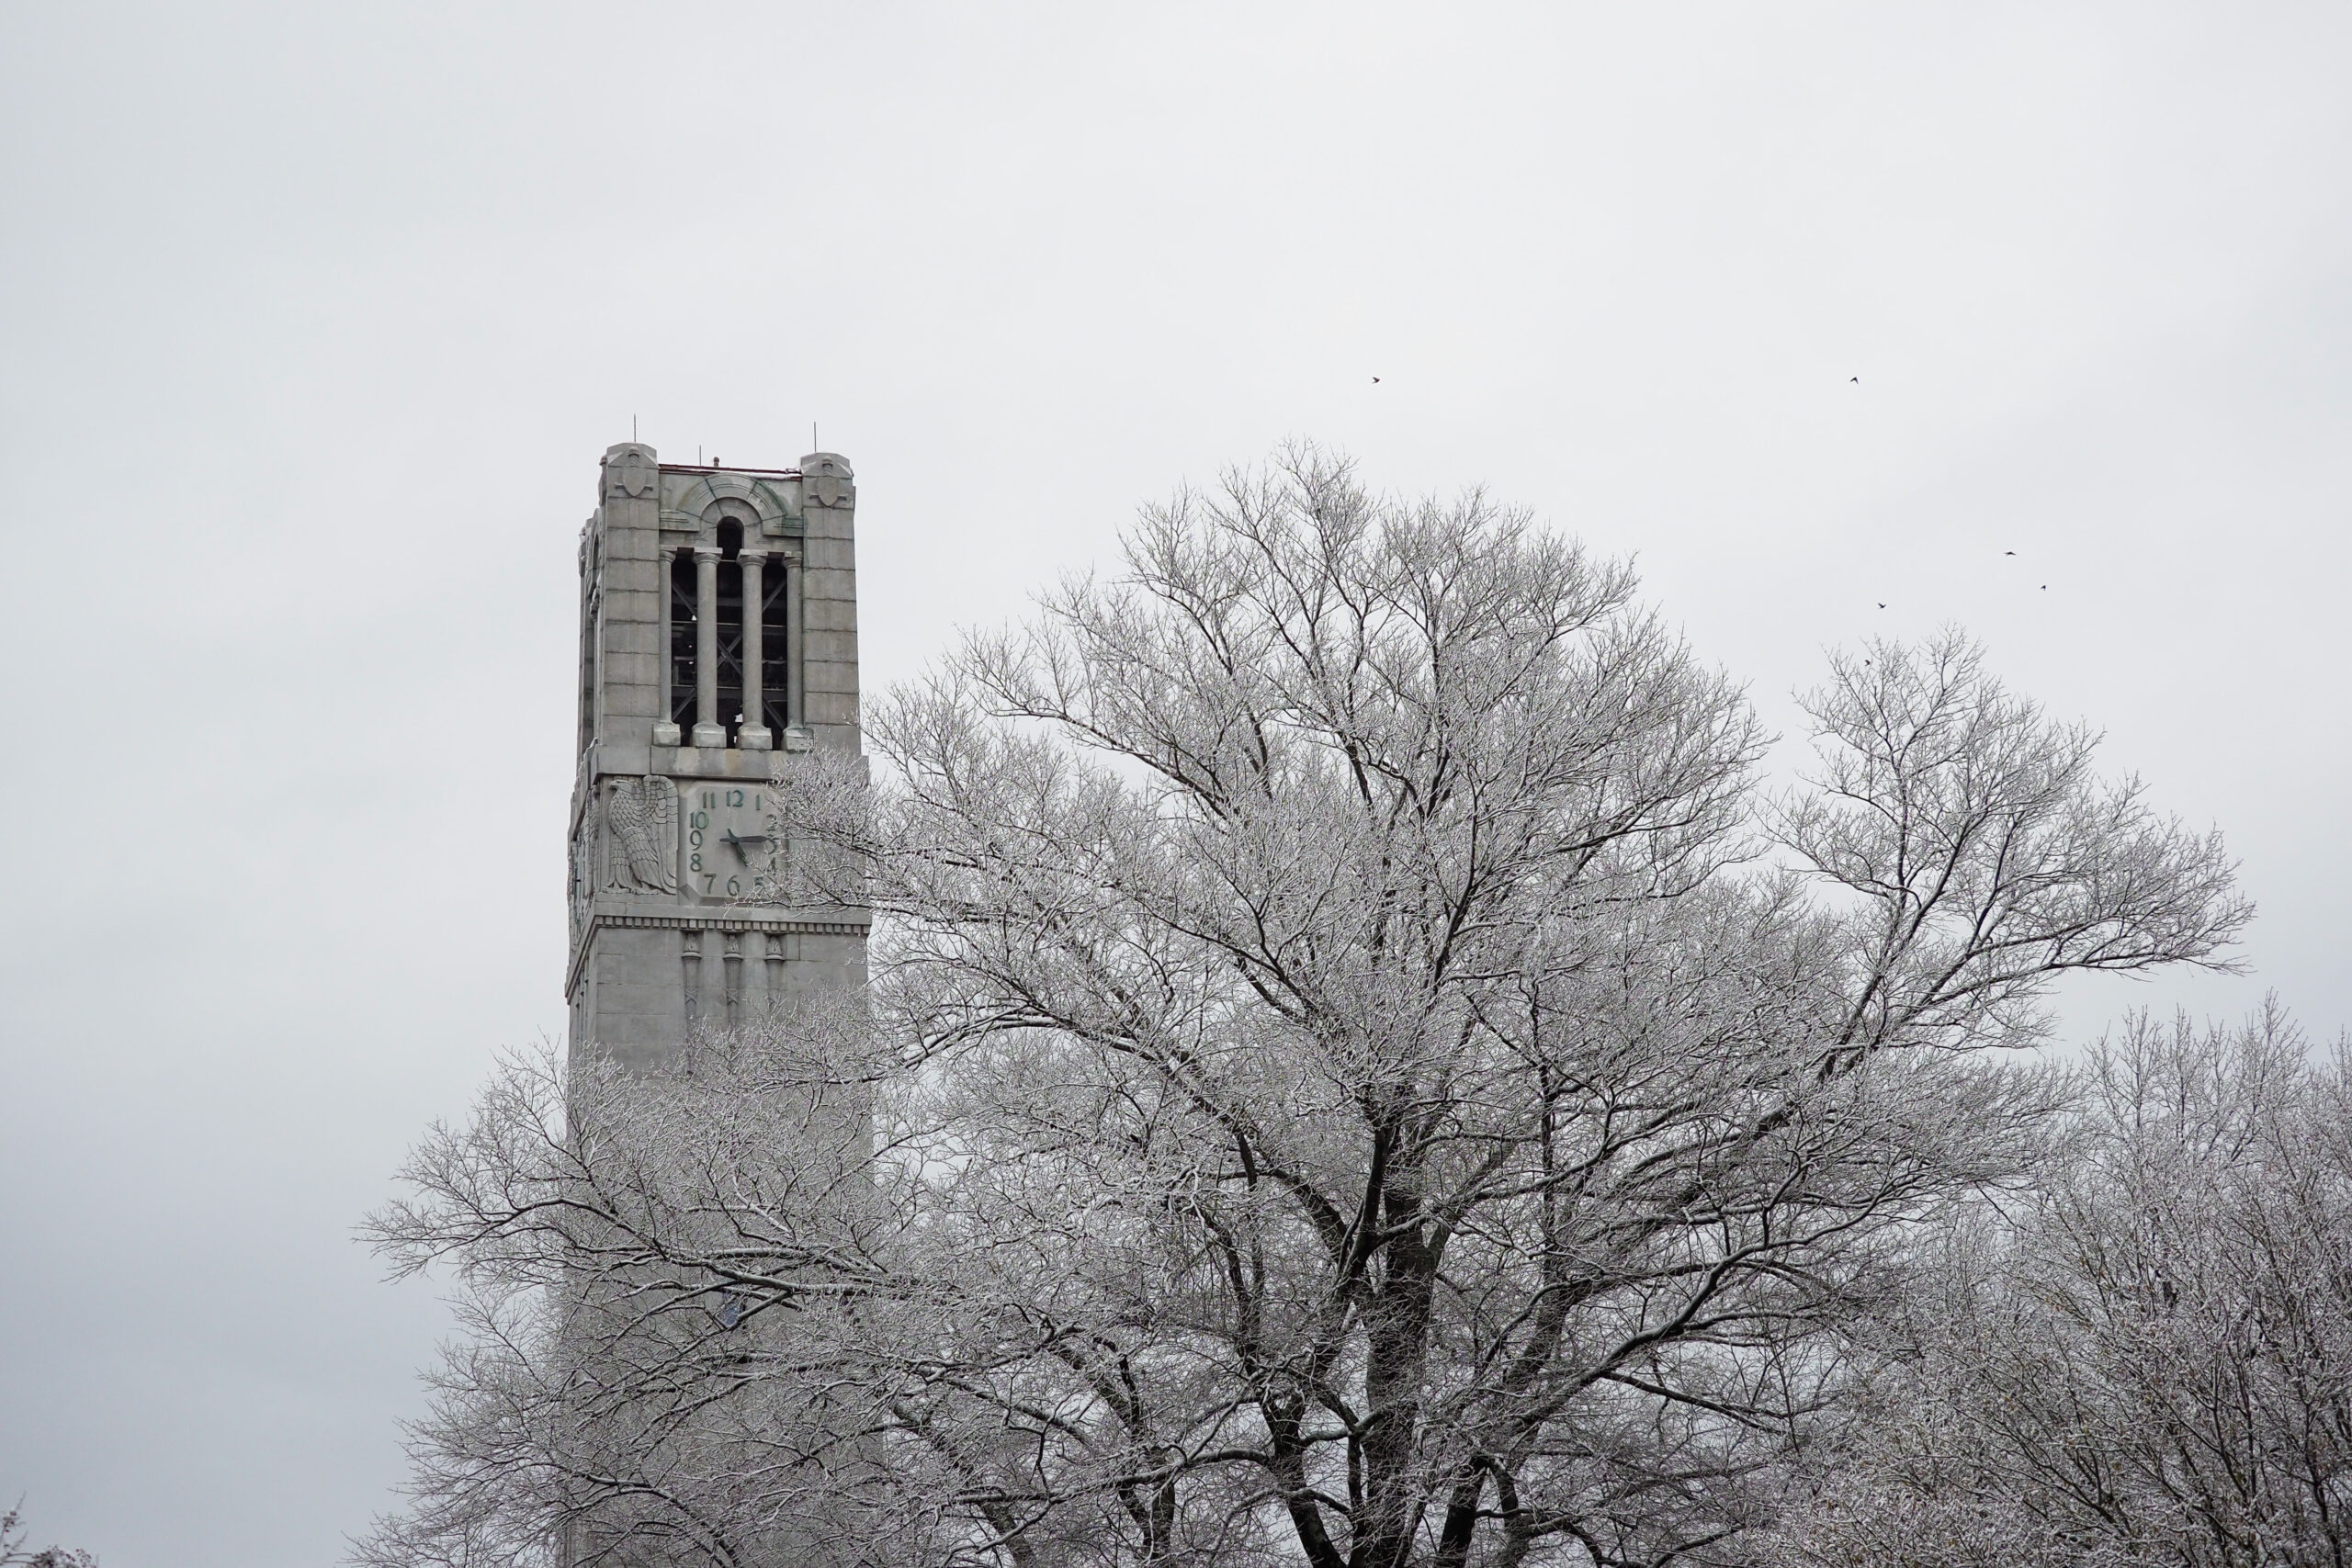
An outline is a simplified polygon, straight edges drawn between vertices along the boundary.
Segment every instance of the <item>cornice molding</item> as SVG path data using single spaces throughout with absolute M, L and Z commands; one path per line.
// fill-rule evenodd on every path
M 622 910 L 603 908 L 592 912 L 571 955 L 562 992 L 568 1003 L 576 991 L 581 971 L 598 928 L 695 930 L 735 933 L 827 935 L 867 937 L 873 921 L 869 912 L 846 910 L 823 918 L 811 912 L 722 907 L 701 908 L 672 906 Z

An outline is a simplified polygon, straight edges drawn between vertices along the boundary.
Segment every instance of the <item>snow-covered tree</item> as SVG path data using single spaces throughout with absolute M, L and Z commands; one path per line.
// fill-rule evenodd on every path
M 2318 1062 L 2275 1004 L 2237 1031 L 2136 1019 L 2094 1054 L 2064 1138 L 2052 1145 L 2046 1179 L 2028 1201 L 1973 1213 L 1951 1227 L 1894 1329 L 1860 1418 L 1812 1461 L 1820 1493 L 1791 1512 L 1800 1560 L 1879 1568 L 2030 1562 L 2168 1563 L 2187 1568 L 2335 1568 L 2352 1558 L 2352 1051 Z M 1973 1551 L 1968 1541 L 2038 1542 L 2041 1557 Z
M 1840 658 L 1810 705 L 1818 766 L 1778 795 L 1756 777 L 1764 739 L 1740 691 L 1634 604 L 1633 578 L 1473 493 L 1449 505 L 1375 500 L 1339 464 L 1308 451 L 1145 514 L 1115 579 L 1066 586 L 1023 628 L 977 637 L 871 716 L 879 777 L 822 756 L 796 762 L 793 890 L 878 911 L 871 1032 L 840 1055 L 877 1127 L 870 1161 L 786 1125 L 828 1057 L 782 1043 L 707 1043 L 683 1077 L 599 1076 L 566 1126 L 552 1067 L 426 1145 L 379 1235 L 405 1262 L 453 1258 L 502 1304 L 519 1288 L 572 1315 L 536 1339 L 486 1310 L 419 1445 L 424 1490 L 378 1560 L 430 1561 L 527 1476 L 534 1520 L 622 1516 L 708 1562 L 754 1561 L 763 1532 L 826 1517 L 834 1547 L 899 1563 L 1310 1563 L 1311 1568 L 1739 1560 L 1790 1435 L 1841 1383 L 1840 1333 L 1888 1291 L 1911 1230 L 1957 1200 L 2024 1171 L 2050 1108 L 2045 1086 L 1984 1052 L 2042 1038 L 2046 988 L 2065 973 L 2212 962 L 2245 918 L 2219 841 L 2153 815 L 2136 784 L 2095 776 L 2092 739 L 2004 691 L 1961 637 Z M 782 1055 L 800 1064 L 789 1087 L 747 1095 L 712 1067 Z M 558 1456 L 586 1390 L 600 1401 L 594 1454 Z M 718 1299 L 752 1315 L 757 1349 L 708 1325 Z M 497 1425 L 515 1377 L 532 1414 Z

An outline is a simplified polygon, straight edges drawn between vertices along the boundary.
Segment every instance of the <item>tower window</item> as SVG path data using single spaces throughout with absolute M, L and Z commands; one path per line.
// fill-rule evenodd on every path
M 695 562 L 691 549 L 680 550 L 672 558 L 669 576 L 670 608 L 669 646 L 669 716 L 684 735 L 690 735 L 695 717 L 697 684 L 697 592 Z
M 782 745 L 782 736 L 791 721 L 788 705 L 788 663 L 786 589 L 790 575 L 784 562 L 772 558 L 764 563 L 760 598 L 762 627 L 762 721 Z

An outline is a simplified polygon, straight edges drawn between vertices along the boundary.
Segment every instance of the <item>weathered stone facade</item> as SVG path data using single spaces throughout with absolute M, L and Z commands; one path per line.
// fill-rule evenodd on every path
M 566 981 L 572 1041 L 642 1066 L 659 1062 L 696 1027 L 750 1018 L 809 986 L 863 983 L 866 923 L 854 912 L 785 908 L 766 880 L 784 837 L 768 786 L 780 754 L 813 747 L 859 750 L 853 469 L 839 454 L 812 453 L 793 469 L 662 464 L 652 447 L 632 442 L 610 447 L 602 461 L 598 506 L 582 531 L 580 751 L 571 810 L 571 954 Z

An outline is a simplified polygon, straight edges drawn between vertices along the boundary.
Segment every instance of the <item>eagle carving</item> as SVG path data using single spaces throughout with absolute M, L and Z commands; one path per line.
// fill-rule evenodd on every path
M 641 779 L 619 778 L 609 782 L 606 804 L 606 886 L 622 892 L 676 892 L 676 787 L 669 779 L 650 773 Z

